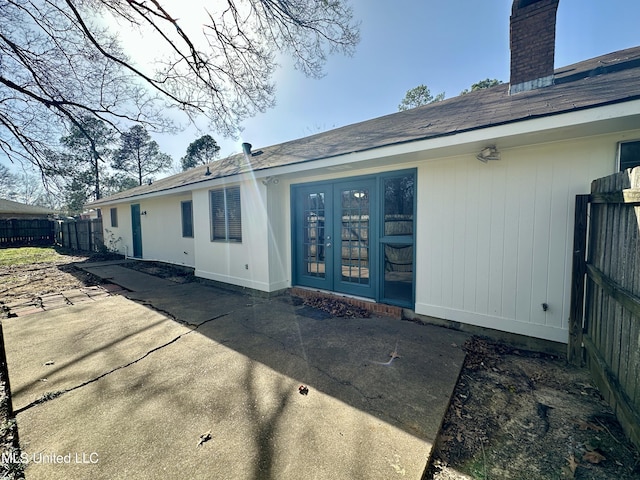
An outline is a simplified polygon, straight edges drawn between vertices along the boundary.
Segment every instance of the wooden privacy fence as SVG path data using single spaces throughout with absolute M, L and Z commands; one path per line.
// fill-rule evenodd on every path
M 69 220 L 57 220 L 55 228 L 55 236 L 57 244 L 69 249 L 89 251 L 100 251 L 104 249 L 103 233 L 102 226 L 102 217 L 97 219 Z
M 576 199 L 576 219 L 574 237 L 573 281 L 568 358 L 574 364 L 582 363 L 584 355 L 594 381 L 606 400 L 613 409 L 624 430 L 635 445 L 640 447 L 640 167 L 596 180 L 592 183 L 591 195 L 578 195 Z
M 47 219 L 0 219 L 0 247 L 14 247 L 30 245 L 53 245 L 55 237 L 54 228 L 54 221 Z

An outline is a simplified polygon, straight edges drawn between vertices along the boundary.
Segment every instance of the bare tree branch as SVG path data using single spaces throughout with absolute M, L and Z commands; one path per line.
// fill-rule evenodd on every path
M 82 120 L 88 115 L 107 124 L 122 133 L 136 124 L 150 131 L 166 131 L 175 129 L 169 113 L 174 109 L 182 111 L 191 122 L 204 115 L 209 121 L 209 129 L 225 136 L 235 136 L 243 119 L 274 106 L 275 88 L 272 79 L 278 54 L 292 55 L 296 67 L 309 76 L 320 77 L 328 54 L 335 53 L 351 54 L 359 40 L 358 28 L 347 0 L 222 0 L 201 13 L 206 23 L 200 28 L 188 27 L 173 10 L 180 7 L 165 0 L 4 0 L 0 5 L 0 152 L 13 161 L 29 161 L 43 171 L 52 166 L 52 152 L 60 148 L 58 140 L 73 127 L 85 135 L 95 150 L 95 142 Z M 154 61 L 136 61 L 126 54 L 118 39 L 115 26 L 141 31 L 141 42 L 154 46 L 161 55 Z

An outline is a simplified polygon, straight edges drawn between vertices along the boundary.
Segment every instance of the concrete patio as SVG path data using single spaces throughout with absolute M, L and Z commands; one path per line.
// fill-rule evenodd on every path
M 159 478 L 282 479 L 358 479 L 421 478 L 464 360 L 462 345 L 468 336 L 461 332 L 382 317 L 359 319 L 332 318 L 301 304 L 288 295 L 268 299 L 223 290 L 198 282 L 181 284 L 144 274 L 115 263 L 78 265 L 128 290 L 111 296 L 3 321 L 10 375 L 22 449 L 30 461 L 25 473 L 28 479 L 80 478 L 105 479 Z M 308 395 L 299 393 L 300 384 L 309 387 Z M 399 358 L 389 357 L 396 350 Z

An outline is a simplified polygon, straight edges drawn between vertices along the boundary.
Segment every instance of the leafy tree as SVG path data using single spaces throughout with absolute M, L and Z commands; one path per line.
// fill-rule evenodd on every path
M 106 160 L 111 156 L 115 139 L 115 132 L 104 122 L 94 117 L 83 116 L 78 125 L 72 124 L 69 135 L 62 137 L 59 141 L 69 153 L 70 164 L 72 171 L 68 173 L 77 181 L 82 176 L 83 182 L 92 187 L 89 197 L 93 199 L 98 199 L 102 198 L 101 181 Z
M 104 182 L 104 187 L 105 195 L 111 195 L 134 187 L 138 186 L 138 181 L 130 176 L 127 175 L 122 172 L 116 172 L 112 174 L 105 177 Z
M 144 179 L 148 180 L 152 179 L 152 175 L 168 170 L 173 162 L 172 158 L 167 154 L 160 152 L 159 145 L 152 139 L 147 131 L 141 125 L 134 125 L 129 131 L 121 134 L 121 147 L 116 151 L 112 165 L 114 169 L 133 176 L 137 180 L 138 185 L 142 185 Z
M 488 88 L 504 83 L 497 79 L 490 79 L 488 78 L 475 83 L 472 85 L 470 90 L 466 89 L 461 92 L 461 95 L 467 94 L 471 91 L 474 91 Z
M 64 199 L 64 205 L 69 214 L 77 214 L 82 213 L 85 204 L 91 196 L 91 176 L 90 172 L 85 171 L 71 177 L 70 181 L 64 186 L 62 191 Z
M 182 169 L 185 171 L 198 165 L 203 164 L 207 164 L 217 158 L 220 148 L 215 140 L 209 135 L 205 135 L 188 145 L 186 155 L 181 159 Z
M 284 52 L 292 56 L 296 67 L 309 76 L 320 77 L 328 53 L 352 54 L 359 39 L 359 29 L 347 0 L 231 0 L 203 5 L 203 22 L 192 28 L 180 20 L 182 5 L 156 0 L 4 0 L 0 6 L 0 150 L 12 161 L 28 161 L 41 169 L 56 167 L 49 162 L 57 158 L 48 153 L 54 150 L 64 128 L 74 124 L 88 140 L 93 137 L 83 126 L 83 118 L 89 115 L 122 131 L 134 123 L 151 130 L 170 130 L 173 126 L 165 114 L 170 108 L 179 109 L 191 120 L 203 115 L 209 120 L 211 130 L 227 135 L 235 135 L 242 120 L 274 105 L 275 88 L 272 80 L 276 55 Z M 159 53 L 156 61 L 133 62 L 119 43 L 117 33 L 110 25 L 141 33 L 141 42 Z
M 431 93 L 429 88 L 425 85 L 422 84 L 407 91 L 405 96 L 402 100 L 398 107 L 399 111 L 403 111 L 420 106 L 444 100 L 445 96 L 444 92 L 439 93 L 434 97 Z

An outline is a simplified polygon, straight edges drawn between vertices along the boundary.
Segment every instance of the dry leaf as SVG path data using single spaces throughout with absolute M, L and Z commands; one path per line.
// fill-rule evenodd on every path
M 584 430 L 603 431 L 603 428 L 599 426 L 589 422 L 583 421 L 585 420 L 575 419 L 575 421 L 578 425 L 580 430 Z
M 570 468 L 572 474 L 575 474 L 575 472 L 579 464 L 575 459 L 574 455 L 573 454 L 568 457 L 567 459 L 569 468 Z
M 587 452 L 583 457 L 583 460 L 589 462 L 593 464 L 597 464 L 606 459 L 603 455 L 598 452 L 594 450 L 594 451 Z

